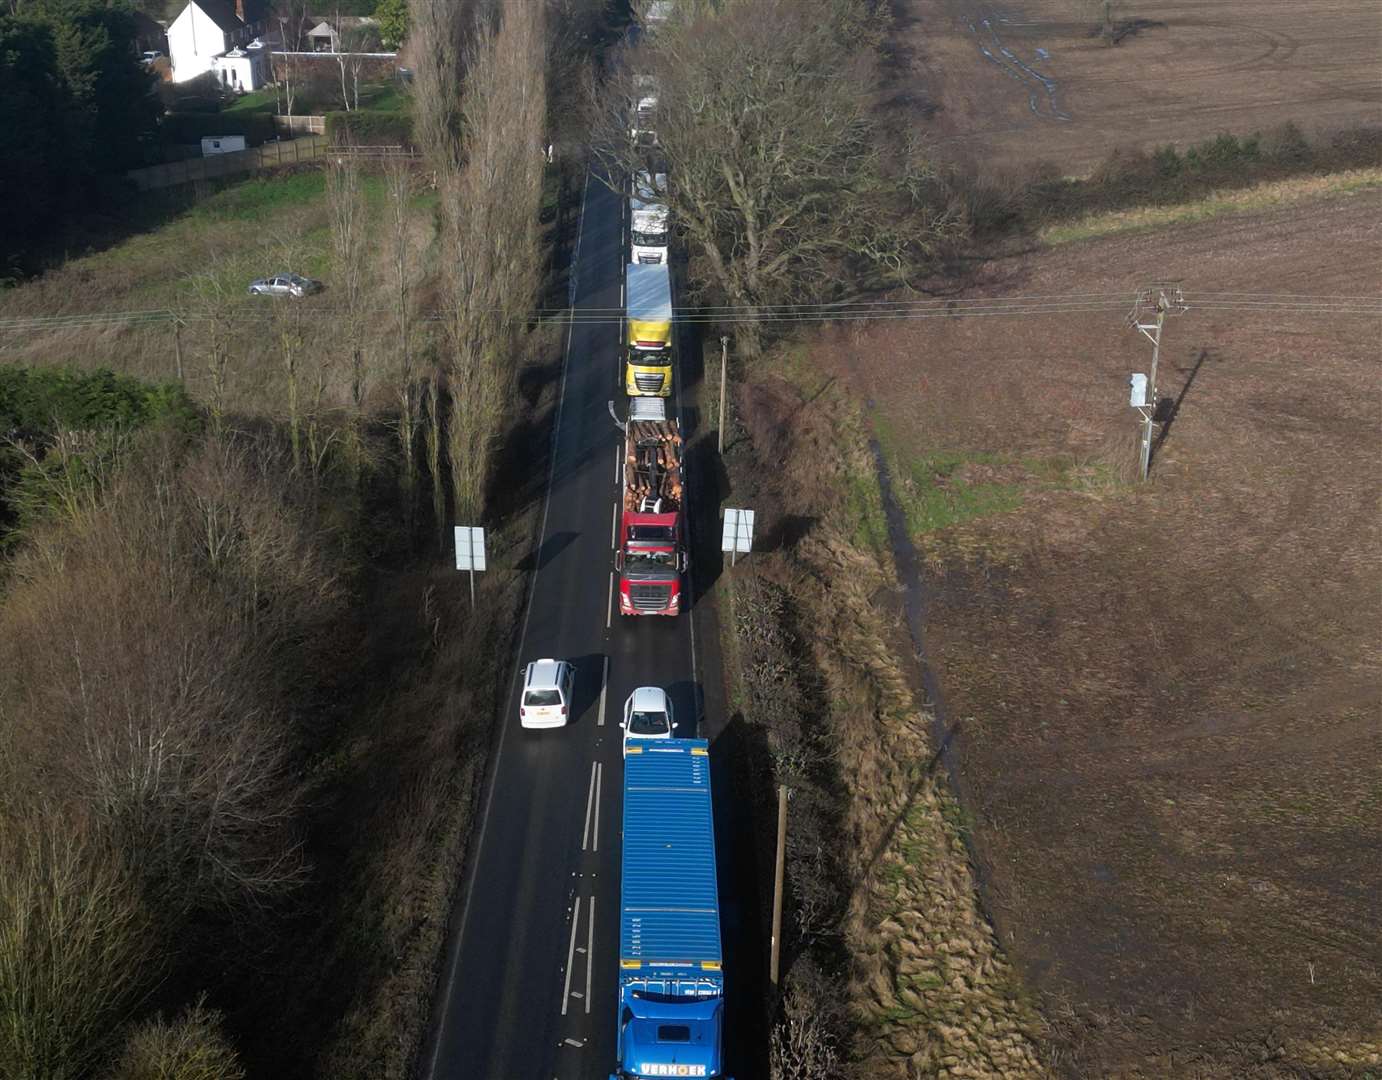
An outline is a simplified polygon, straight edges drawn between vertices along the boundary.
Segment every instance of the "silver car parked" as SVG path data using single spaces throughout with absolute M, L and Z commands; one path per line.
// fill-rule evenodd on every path
M 249 284 L 249 294 L 254 295 L 287 296 L 300 297 L 320 291 L 322 287 L 321 282 L 295 273 L 282 273 L 271 277 L 259 279 Z

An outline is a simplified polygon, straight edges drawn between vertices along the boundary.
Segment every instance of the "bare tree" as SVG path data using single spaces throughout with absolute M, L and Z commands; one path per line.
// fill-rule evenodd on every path
M 414 56 L 413 107 L 415 135 L 433 171 L 435 185 L 443 192 L 453 190 L 462 159 L 460 109 L 462 77 L 462 54 L 468 9 L 454 0 L 409 0 L 410 41 Z M 425 394 L 426 422 L 424 433 L 435 523 L 439 531 L 445 524 L 446 494 L 442 474 L 442 446 L 445 421 L 444 376 L 439 367 L 432 367 Z
M 361 462 L 365 396 L 368 388 L 368 350 L 363 304 L 369 238 L 367 234 L 368 214 L 362 189 L 359 159 L 355 154 L 347 152 L 333 157 L 327 167 L 327 197 L 331 226 L 334 274 L 342 308 L 336 319 L 336 327 L 344 344 L 349 366 L 350 396 L 349 454 L 352 469 L 358 471 Z
M 281 86 L 286 116 L 292 118 L 298 83 L 298 59 L 293 55 L 299 48 L 303 24 L 306 18 L 308 0 L 283 0 L 279 7 L 278 23 L 283 54 L 279 56 L 276 77 Z
M 216 1011 L 207 1009 L 203 997 L 172 1021 L 158 1017 L 140 1024 L 129 1036 L 111 1075 L 111 1080 L 243 1080 L 246 1074 L 223 1030 L 223 1018 Z
M 392 293 L 396 325 L 396 390 L 399 410 L 398 437 L 403 459 L 403 484 L 410 524 L 415 507 L 417 478 L 416 443 L 419 420 L 420 398 L 411 339 L 411 310 L 412 254 L 410 250 L 408 202 L 413 190 L 412 165 L 406 159 L 394 158 L 387 163 L 385 176 L 389 207 L 389 223 L 391 227 L 390 260 L 393 272 Z
M 118 862 L 72 820 L 60 821 L 45 817 L 0 818 L 0 949 L 0 1076 L 40 1076 L 61 1080 L 79 1080 L 99 1064 L 117 1030 L 159 979 L 161 963 L 154 946 L 157 938 L 133 881 Z
M 272 308 L 272 325 L 283 373 L 290 446 L 294 471 L 300 471 L 303 463 L 303 369 L 309 335 L 305 324 L 306 314 L 301 304 L 279 304 Z M 303 251 L 301 230 L 290 229 L 283 234 L 277 246 L 278 265 L 293 268 L 301 264 Z
M 883 147 L 872 120 L 876 65 L 867 7 L 858 0 L 762 0 L 756 3 L 735 2 L 662 27 L 650 44 L 631 53 L 626 70 L 596 91 L 595 145 L 617 179 L 639 168 L 664 167 L 675 180 L 668 195 L 674 214 L 704 258 L 704 276 L 744 313 L 737 329 L 741 354 L 757 351 L 757 318 L 765 305 L 820 300 L 848 291 L 863 279 L 902 282 L 957 225 L 943 212 L 932 210 L 924 196 L 931 173 L 926 159 L 911 146 Z M 628 114 L 638 75 L 657 80 L 656 149 L 630 141 Z
M 198 322 L 208 378 L 208 406 L 213 430 L 220 432 L 223 428 L 231 370 L 234 298 L 238 295 L 227 284 L 227 269 L 213 252 L 207 269 L 189 277 L 188 282 L 199 317 Z
M 540 150 L 546 121 L 544 5 L 508 0 L 497 31 L 482 24 L 472 47 L 463 104 L 464 164 L 445 200 L 452 243 L 448 350 L 451 357 L 448 444 L 454 506 L 458 521 L 480 521 L 495 441 L 501 427 L 526 318 L 534 303 L 539 281 L 538 221 L 544 160 Z
M 410 46 L 414 55 L 413 106 L 415 135 L 438 176 L 439 184 L 459 168 L 461 159 L 461 134 L 460 111 L 462 76 L 462 55 L 471 5 L 451 0 L 409 0 Z
M 341 73 L 342 95 L 345 110 L 360 109 L 359 95 L 361 75 L 369 61 L 368 53 L 379 51 L 382 45 L 377 27 L 370 25 L 358 25 L 338 30 L 340 47 L 337 58 Z

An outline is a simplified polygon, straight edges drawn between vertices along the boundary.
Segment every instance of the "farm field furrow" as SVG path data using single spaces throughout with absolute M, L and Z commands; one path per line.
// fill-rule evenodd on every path
M 1150 6 L 1114 3 L 1117 46 L 1107 46 L 1099 35 L 1099 5 L 1073 0 L 1033 0 L 1004 4 L 973 0 L 898 0 L 897 53 L 890 96 L 894 106 L 920 113 L 916 126 L 951 154 L 1009 166 L 1047 159 L 1067 173 L 1085 173 L 1114 149 L 1197 142 L 1227 130 L 1242 135 L 1292 122 L 1307 130 L 1344 128 L 1382 118 L 1382 7 L 1325 0 L 1229 0 L 1211 5 L 1181 0 Z

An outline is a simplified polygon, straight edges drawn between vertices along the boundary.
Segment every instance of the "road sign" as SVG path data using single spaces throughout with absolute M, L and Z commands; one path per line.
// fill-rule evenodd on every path
M 469 572 L 470 591 L 473 610 L 476 604 L 474 575 L 478 571 L 482 572 L 486 570 L 485 536 L 483 527 L 475 527 L 455 526 L 454 531 L 456 555 L 456 569 Z
M 733 566 L 738 553 L 747 553 L 751 551 L 753 535 L 755 511 L 751 510 L 732 509 L 726 508 L 722 538 L 722 551 L 730 552 L 732 556 L 731 562 Z
M 1147 398 L 1148 382 L 1147 375 L 1140 373 L 1135 373 L 1130 376 L 1129 382 L 1130 388 L 1130 407 L 1139 408 L 1146 407 L 1148 403 Z
M 485 537 L 483 528 L 458 526 L 454 528 L 457 570 L 486 571 Z

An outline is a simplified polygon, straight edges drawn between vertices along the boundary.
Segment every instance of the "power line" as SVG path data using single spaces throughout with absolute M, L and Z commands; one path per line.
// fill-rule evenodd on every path
M 727 305 L 684 308 L 674 313 L 673 322 L 688 325 L 731 323 L 783 324 L 815 322 L 840 322 L 1076 314 L 1125 311 L 1128 300 L 1126 292 L 980 298 L 939 298 L 761 306 Z M 0 317 L 0 333 L 30 333 L 105 327 L 204 322 L 271 322 L 280 316 L 275 310 L 218 312 L 190 310 L 155 309 L 138 311 L 94 312 Z M 1210 292 L 1185 295 L 1190 310 L 1233 312 L 1237 311 L 1382 316 L 1382 297 L 1332 295 Z M 624 320 L 623 308 L 538 309 L 527 316 L 530 322 L 587 325 L 617 325 Z M 338 318 L 346 313 L 337 308 L 305 307 L 292 312 L 294 317 L 317 320 Z M 411 314 L 413 321 L 438 322 L 450 317 L 444 311 Z M 373 308 L 351 314 L 392 315 L 391 308 Z

